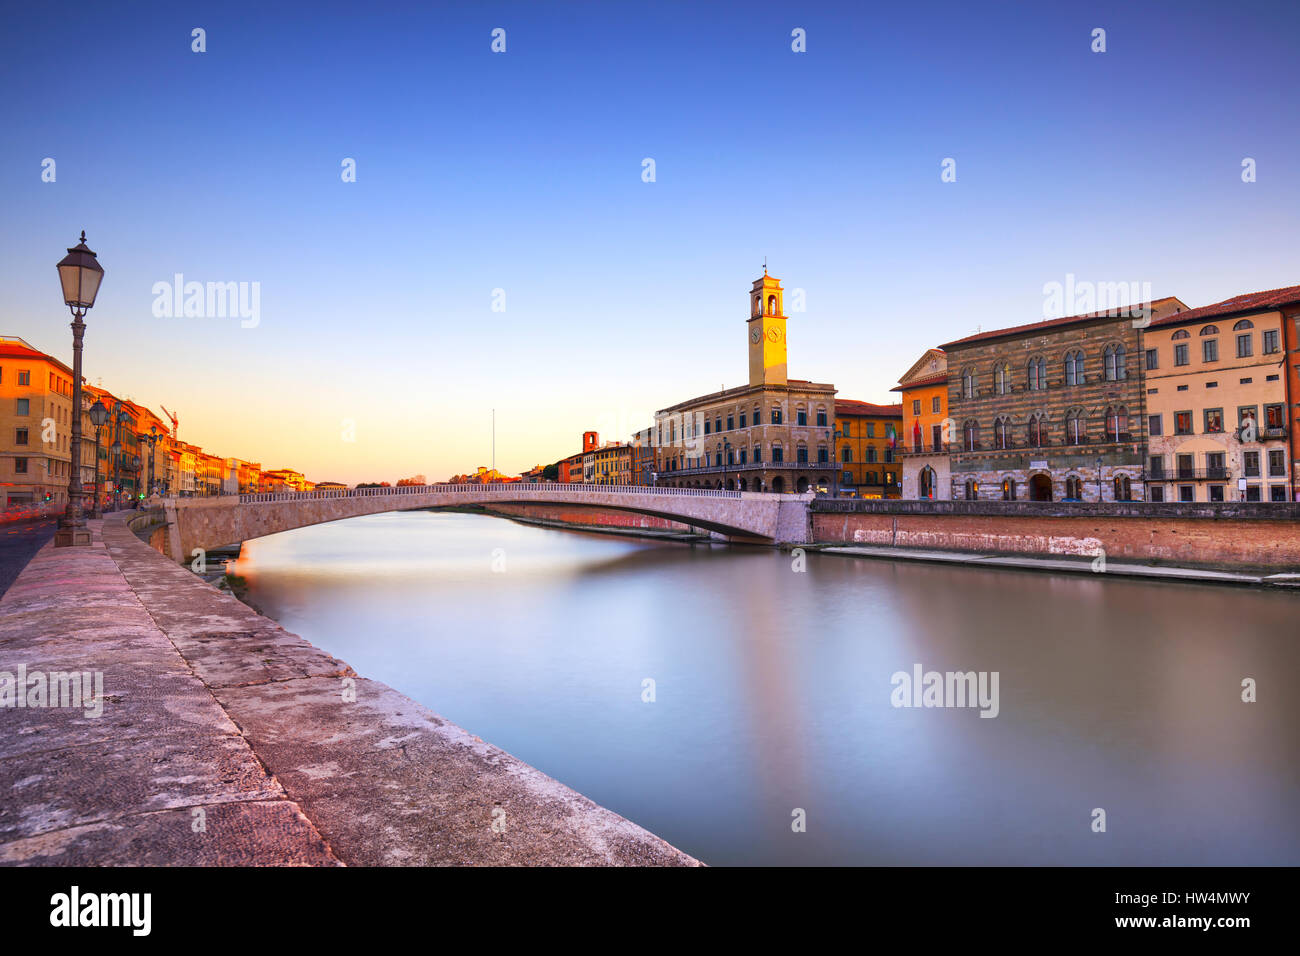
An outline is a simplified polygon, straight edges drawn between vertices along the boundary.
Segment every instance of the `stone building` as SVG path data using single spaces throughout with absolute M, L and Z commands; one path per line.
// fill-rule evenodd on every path
M 1288 410 L 1288 369 L 1284 323 L 1300 314 L 1300 287 L 1248 294 L 1153 321 L 1145 331 L 1144 363 L 1148 441 L 1147 487 L 1149 500 L 1190 502 L 1249 501 L 1287 501 L 1293 499 L 1294 459 L 1291 448 L 1296 416 Z
M 1178 298 L 1168 297 L 1127 310 L 1072 316 L 978 333 L 941 346 L 947 356 L 952 498 L 1020 500 L 1141 500 L 1144 496 L 1143 479 L 1146 460 L 1145 383 L 1143 365 L 1143 326 L 1187 308 Z
M 948 411 L 948 388 L 947 355 L 941 348 L 931 348 L 903 376 L 893 391 L 901 392 L 903 417 L 902 428 L 902 497 L 906 499 L 948 500 L 952 495 L 947 432 L 951 429 Z
M 749 384 L 695 397 L 656 412 L 654 425 L 655 471 L 659 485 L 773 492 L 804 492 L 814 488 L 831 489 L 836 485 L 837 465 L 832 459 L 835 436 L 835 386 L 788 378 L 786 324 L 780 281 L 766 273 L 752 284 L 746 328 L 749 372 Z

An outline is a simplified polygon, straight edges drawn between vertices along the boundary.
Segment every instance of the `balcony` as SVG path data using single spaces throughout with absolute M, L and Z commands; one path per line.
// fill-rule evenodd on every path
M 1213 481 L 1227 481 L 1232 479 L 1231 470 L 1225 467 L 1207 467 L 1201 468 L 1181 467 L 1169 471 L 1161 470 L 1148 472 L 1146 477 L 1147 481 L 1154 482 Z

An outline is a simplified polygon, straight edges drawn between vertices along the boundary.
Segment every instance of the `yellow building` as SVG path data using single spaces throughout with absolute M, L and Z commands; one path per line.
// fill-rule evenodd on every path
M 835 399 L 836 459 L 839 465 L 838 492 L 841 496 L 867 498 L 899 498 L 901 493 L 900 433 L 903 413 L 900 405 L 881 405 L 853 400 Z
M 583 473 L 585 483 L 604 484 L 632 484 L 632 446 L 618 442 L 611 442 L 583 453 Z
M 835 386 L 789 378 L 783 291 L 778 279 L 766 274 L 752 284 L 746 325 L 749 384 L 699 396 L 657 411 L 651 437 L 654 449 L 653 481 L 659 485 L 773 492 L 803 492 L 816 488 L 834 489 L 838 470 L 833 458 Z
M 1240 310 L 1235 300 L 1182 312 L 1152 322 L 1144 334 L 1148 450 L 1146 481 L 1148 500 L 1194 502 L 1291 500 L 1287 419 L 1287 374 L 1281 311 L 1267 307 Z
M 940 348 L 931 348 L 905 373 L 893 391 L 900 392 L 903 417 L 900 449 L 902 454 L 902 498 L 944 500 L 951 498 L 951 486 L 948 445 L 953 428 L 948 408 L 947 354 Z
M 0 506 L 47 504 L 54 510 L 66 506 L 71 463 L 72 371 L 67 365 L 15 336 L 0 336 Z M 83 442 L 81 461 L 81 480 L 84 486 L 93 483 L 94 447 Z M 83 437 L 93 440 L 91 421 L 83 408 L 82 423 Z M 90 499 L 83 503 L 89 509 Z

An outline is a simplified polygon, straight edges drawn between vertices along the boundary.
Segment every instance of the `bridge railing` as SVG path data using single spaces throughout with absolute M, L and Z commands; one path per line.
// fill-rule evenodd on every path
M 418 486 L 395 486 L 384 488 L 358 488 L 240 494 L 240 503 L 303 501 L 357 497 L 394 497 L 412 495 L 447 494 L 482 494 L 506 496 L 529 495 L 545 496 L 549 494 L 627 494 L 727 498 L 740 499 L 744 493 L 731 490 L 624 485 L 611 485 L 549 482 L 539 483 L 512 482 L 496 484 L 438 484 Z

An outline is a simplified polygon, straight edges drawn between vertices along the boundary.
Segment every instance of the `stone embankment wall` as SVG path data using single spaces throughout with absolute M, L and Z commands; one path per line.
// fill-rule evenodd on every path
M 815 543 L 838 543 L 989 553 L 1070 556 L 1106 555 L 1111 558 L 1155 563 L 1226 568 L 1300 569 L 1300 508 L 1290 504 L 1249 507 L 1204 505 L 1191 509 L 1144 504 L 1089 506 L 969 502 L 865 502 L 817 501 L 812 508 L 812 536 Z

